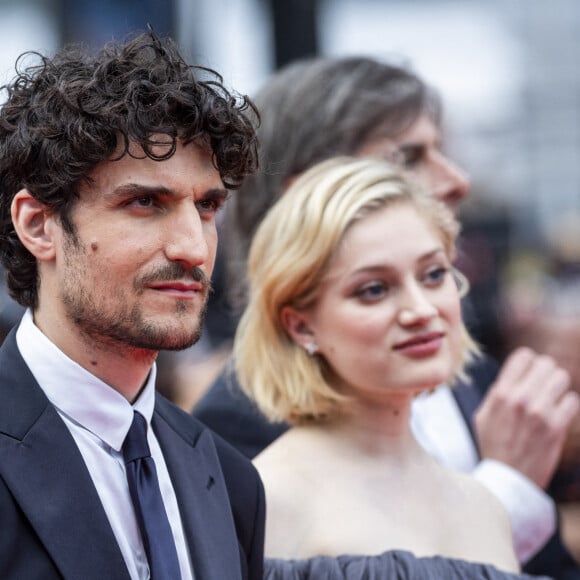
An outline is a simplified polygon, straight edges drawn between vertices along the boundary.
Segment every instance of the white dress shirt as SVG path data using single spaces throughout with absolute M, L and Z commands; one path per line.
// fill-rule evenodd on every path
M 472 438 L 456 400 L 448 386 L 441 386 L 432 393 L 425 393 L 416 398 L 413 403 L 411 419 L 411 428 L 418 442 L 441 464 L 458 471 L 471 473 L 498 498 L 508 513 L 511 522 L 515 550 L 520 563 L 524 564 L 540 550 L 556 529 L 556 509 L 554 501 L 536 484 L 511 467 L 498 461 L 486 459 L 480 461 Z
M 133 406 L 118 392 L 80 366 L 66 355 L 39 330 L 34 323 L 31 311 L 27 310 L 17 331 L 16 340 L 21 354 L 36 380 L 69 429 L 83 457 L 115 536 L 132 580 L 148 580 L 150 576 L 147 560 L 131 500 L 121 448 L 133 420 L 134 410 L 139 411 L 146 419 L 149 426 L 147 435 L 151 454 L 155 462 L 162 495 L 176 545 L 182 580 L 193 580 L 193 572 L 175 494 L 159 444 L 150 425 L 155 399 L 155 383 L 156 369 L 154 364 L 144 389 Z

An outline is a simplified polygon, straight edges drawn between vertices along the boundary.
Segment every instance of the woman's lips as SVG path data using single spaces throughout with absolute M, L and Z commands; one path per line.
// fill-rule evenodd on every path
M 419 334 L 398 343 L 393 348 L 393 350 L 409 356 L 429 356 L 434 354 L 439 351 L 445 336 L 443 332 L 430 332 Z

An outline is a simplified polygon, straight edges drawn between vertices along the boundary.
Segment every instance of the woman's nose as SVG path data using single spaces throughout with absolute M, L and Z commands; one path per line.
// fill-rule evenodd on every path
M 406 326 L 426 323 L 436 316 L 438 311 L 436 307 L 421 288 L 415 286 L 405 290 L 402 295 L 399 310 L 399 321 L 402 325 Z

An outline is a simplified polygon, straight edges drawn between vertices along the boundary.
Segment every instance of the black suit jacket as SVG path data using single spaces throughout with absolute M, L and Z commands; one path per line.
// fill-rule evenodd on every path
M 242 392 L 235 376 L 227 369 L 218 378 L 206 394 L 198 403 L 193 411 L 194 415 L 251 459 L 290 427 L 285 423 L 269 423 L 256 407 Z M 453 393 L 477 447 L 472 422 L 474 413 L 498 373 L 498 364 L 489 357 L 483 357 L 468 370 L 472 379 L 470 383 L 460 383 L 453 389 Z M 559 530 L 558 529 L 540 552 L 524 566 L 524 571 L 530 574 L 551 576 L 559 580 L 580 580 L 580 569 L 562 542 Z
M 72 435 L 44 394 L 21 357 L 12 331 L 0 349 L 0 579 L 5 580 L 50 580 L 54 579 L 87 580 L 129 580 L 129 574 L 95 487 Z M 175 490 L 196 580 L 262 580 L 265 499 L 260 479 L 250 462 L 188 415 L 158 395 L 152 425 L 161 446 Z

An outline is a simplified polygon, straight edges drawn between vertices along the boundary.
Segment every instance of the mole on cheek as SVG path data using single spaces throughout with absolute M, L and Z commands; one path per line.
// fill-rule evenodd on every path
M 98 243 L 94 241 L 91 243 L 91 247 L 92 251 L 97 251 L 98 249 Z

